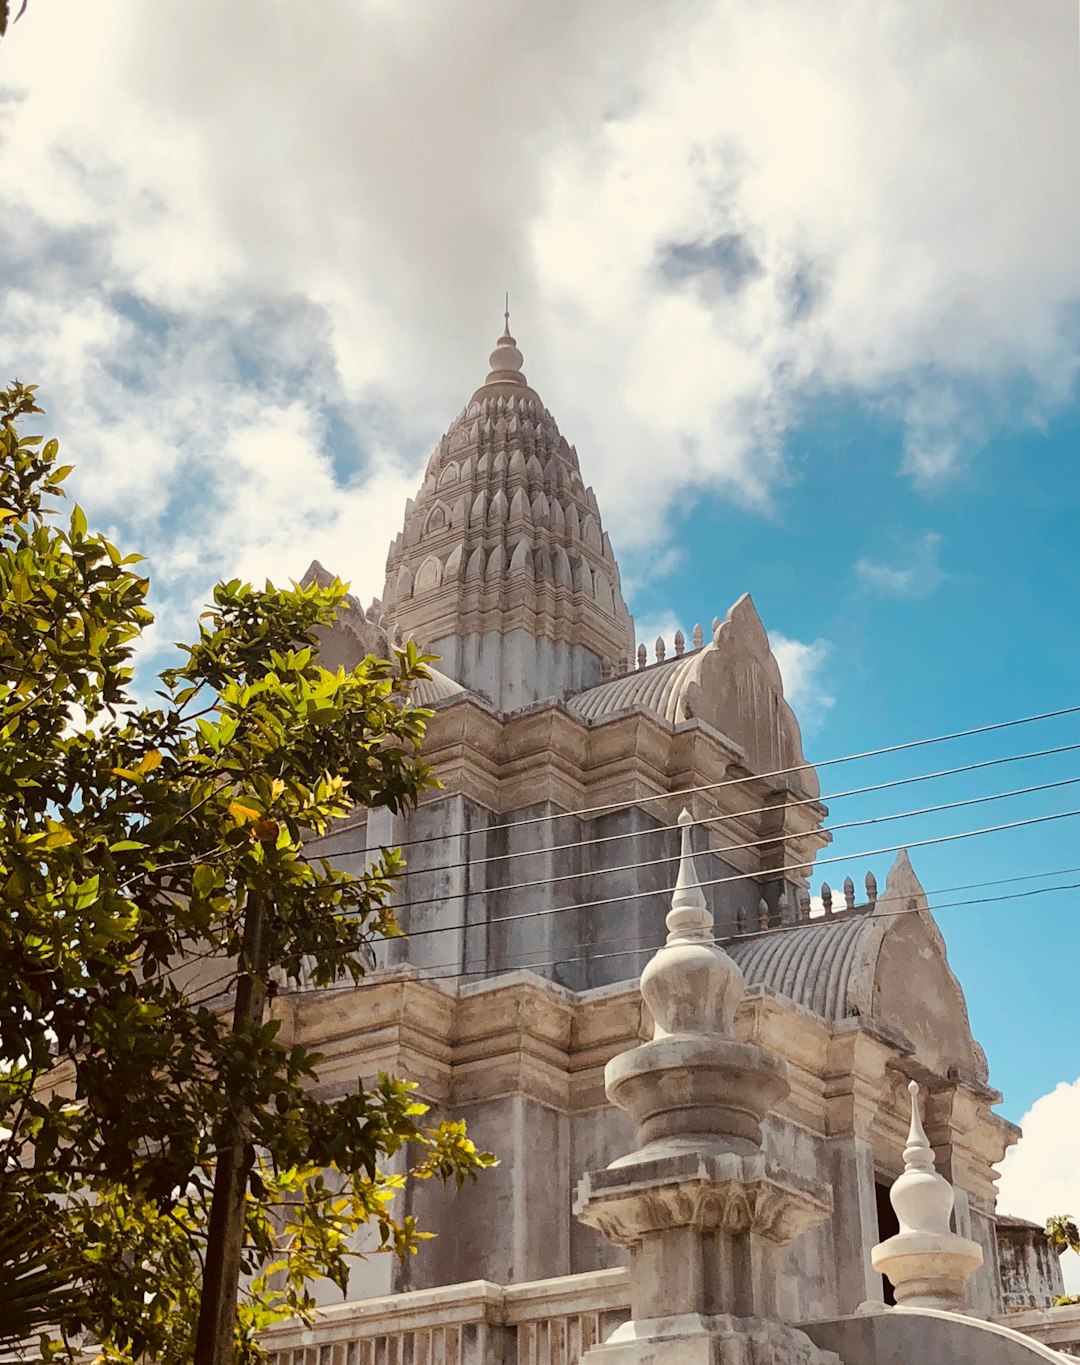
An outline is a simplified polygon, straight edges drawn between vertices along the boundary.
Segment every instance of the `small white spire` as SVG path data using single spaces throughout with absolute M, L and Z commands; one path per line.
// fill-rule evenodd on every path
M 899 1233 L 870 1249 L 872 1266 L 888 1277 L 894 1287 L 897 1305 L 962 1312 L 965 1303 L 967 1279 L 983 1262 L 982 1246 L 951 1231 L 949 1226 L 955 1199 L 953 1187 L 936 1169 L 934 1155 L 923 1126 L 918 1105 L 919 1087 L 913 1079 L 907 1086 L 911 1097 L 911 1119 L 904 1155 L 905 1168 L 890 1189 L 890 1200 L 899 1222 Z
M 670 942 L 672 938 L 711 938 L 713 922 L 697 872 L 692 848 L 691 833 L 693 818 L 689 810 L 684 807 L 678 819 L 681 830 L 681 846 L 678 876 L 666 921 Z
M 890 1189 L 890 1200 L 897 1215 L 901 1233 L 948 1233 L 955 1196 L 951 1184 L 936 1171 L 934 1154 L 923 1127 L 918 1105 L 919 1085 L 913 1080 L 907 1085 L 911 1098 L 911 1117 L 907 1142 L 903 1154 L 906 1167 Z
M 511 384 L 525 386 L 527 382 L 522 372 L 523 366 L 523 357 L 509 328 L 508 293 L 505 300 L 504 321 L 504 330 L 488 360 L 492 370 L 485 381 L 485 386 L 495 384 Z
M 935 1170 L 934 1156 L 923 1126 L 918 1103 L 919 1087 L 916 1081 L 911 1080 L 907 1086 L 910 1096 L 911 1114 L 907 1144 L 903 1153 L 906 1171 L 921 1170 Z

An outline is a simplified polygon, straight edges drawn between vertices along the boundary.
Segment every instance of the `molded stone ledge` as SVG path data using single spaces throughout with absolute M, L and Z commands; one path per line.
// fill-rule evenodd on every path
M 776 1321 L 720 1315 L 685 1314 L 673 1317 L 631 1321 L 618 1328 L 606 1342 L 594 1348 L 583 1358 L 591 1365 L 646 1365 L 661 1361 L 665 1365 L 841 1365 L 840 1356 L 820 1348 L 804 1332 Z
M 751 1232 L 781 1246 L 828 1218 L 832 1211 L 831 1191 L 823 1183 L 794 1176 L 762 1156 L 745 1157 L 732 1154 L 713 1156 L 687 1153 L 583 1175 L 573 1207 L 576 1215 L 617 1245 L 632 1249 L 648 1234 L 682 1228 L 735 1234 Z

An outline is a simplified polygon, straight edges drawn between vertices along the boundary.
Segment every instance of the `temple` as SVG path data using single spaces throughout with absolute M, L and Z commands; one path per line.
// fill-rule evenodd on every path
M 265 1340 L 275 1365 L 479 1365 L 675 1361 L 885 1365 L 885 1361 L 1061 1359 L 1038 1340 L 1062 1277 L 1038 1227 L 995 1215 L 995 1167 L 1019 1132 L 993 1110 L 999 1100 L 923 889 L 903 850 L 880 891 L 872 875 L 831 877 L 811 902 L 810 874 L 828 846 L 827 813 L 763 625 L 748 594 L 686 638 L 638 645 L 595 494 L 583 481 L 578 456 L 529 382 L 508 318 L 485 379 L 437 445 L 388 553 L 384 592 L 366 609 L 353 599 L 321 643 L 325 663 L 351 665 L 408 637 L 439 659 L 415 699 L 432 711 L 424 750 L 443 784 L 410 813 L 360 812 L 312 849 L 357 872 L 381 846 L 402 846 L 409 862 L 395 904 L 405 937 L 380 945 L 373 971 L 356 987 L 281 992 L 275 1004 L 286 1034 L 324 1054 L 320 1080 L 328 1096 L 383 1068 L 411 1078 L 437 1113 L 466 1118 L 473 1139 L 496 1152 L 501 1165 L 457 1196 L 427 1183 L 411 1190 L 409 1211 L 438 1237 L 405 1263 L 378 1255 L 358 1262 L 345 1303 L 326 1301 L 315 1327 L 281 1326 Z M 1066 1349 L 1080 1341 L 1080 1320 L 1073 1323 L 1053 1340 Z

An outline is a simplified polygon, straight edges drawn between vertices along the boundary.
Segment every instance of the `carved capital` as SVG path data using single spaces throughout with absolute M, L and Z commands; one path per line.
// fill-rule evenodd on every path
M 759 1155 L 747 1157 L 730 1154 L 711 1156 L 690 1153 L 585 1175 L 579 1185 L 575 1208 L 576 1215 L 617 1245 L 633 1249 L 646 1235 L 687 1228 L 736 1236 L 751 1233 L 783 1246 L 830 1215 L 832 1199 L 826 1186 L 796 1178 Z

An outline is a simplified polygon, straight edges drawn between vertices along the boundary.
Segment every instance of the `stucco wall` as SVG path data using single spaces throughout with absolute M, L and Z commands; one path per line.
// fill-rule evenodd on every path
M 1003 1311 L 1010 1313 L 1051 1307 L 1055 1297 L 1065 1294 L 1059 1257 L 1053 1252 L 1041 1226 L 1016 1219 L 1003 1219 L 996 1226 L 996 1238 L 1001 1282 Z

